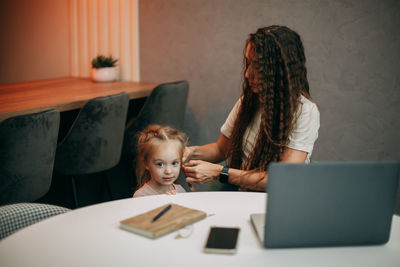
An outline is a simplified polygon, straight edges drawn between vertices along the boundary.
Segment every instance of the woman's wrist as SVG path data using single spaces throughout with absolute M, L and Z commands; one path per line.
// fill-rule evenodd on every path
M 196 159 L 196 158 L 195 154 L 197 150 L 197 146 L 187 146 L 184 151 L 182 159 L 183 163 L 184 163 L 190 160 L 195 159 Z
M 216 172 L 214 177 L 213 178 L 214 180 L 218 180 L 222 171 L 224 167 L 222 165 L 216 164 L 214 165 L 218 166 L 216 168 Z
M 198 146 L 191 146 L 189 147 L 190 151 L 190 152 L 188 156 L 189 156 L 189 160 L 193 160 L 200 159 L 198 153 Z

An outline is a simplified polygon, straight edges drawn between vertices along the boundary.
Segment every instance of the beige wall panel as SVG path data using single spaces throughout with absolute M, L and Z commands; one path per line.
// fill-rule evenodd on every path
M 5 1 L 0 1 L 0 66 L 0 83 L 3 84 L 68 76 L 70 72 L 70 55 L 71 51 L 69 48 L 70 43 L 69 36 L 69 1 L 65 0 L 37 0 L 33 1 L 27 0 L 7 0 Z

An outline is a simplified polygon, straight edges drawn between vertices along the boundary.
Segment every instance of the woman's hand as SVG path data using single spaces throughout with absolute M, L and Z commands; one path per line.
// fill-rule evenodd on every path
M 216 164 L 215 164 L 200 160 L 190 160 L 189 162 L 185 163 L 182 167 L 184 172 L 186 176 L 186 182 L 192 184 L 203 184 L 212 180 L 218 178 L 223 166 Z

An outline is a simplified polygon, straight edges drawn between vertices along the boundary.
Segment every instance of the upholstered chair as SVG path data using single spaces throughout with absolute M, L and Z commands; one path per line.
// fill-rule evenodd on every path
M 43 112 L 13 117 L 5 120 L 0 123 L 0 205 L 19 202 L 31 202 L 38 199 L 47 193 L 51 185 L 53 169 L 60 119 L 59 111 L 53 110 Z
M 121 93 L 119 94 L 95 98 L 88 101 L 82 108 L 71 128 L 63 140 L 61 140 L 57 148 L 54 168 L 56 173 L 71 176 L 72 181 L 72 185 L 76 207 L 80 207 L 77 193 L 76 179 L 83 175 L 97 173 L 108 169 L 116 165 L 120 159 L 129 101 L 129 97 L 127 93 Z M 110 187 L 107 188 L 110 193 Z
M 125 133 L 122 156 L 119 165 L 107 172 L 107 175 L 113 177 L 115 176 L 127 178 L 127 183 L 120 183 L 119 197 L 131 197 L 136 186 L 135 162 L 137 134 L 151 124 L 169 125 L 178 129 L 183 130 L 184 118 L 187 102 L 189 86 L 188 81 L 179 81 L 177 82 L 163 83 L 154 88 L 151 94 L 147 99 L 139 113 L 136 117 L 131 119 L 128 123 Z M 183 187 L 187 186 L 184 182 Z
M 33 224 L 50 217 L 67 212 L 69 209 L 53 205 L 44 204 L 36 203 L 16 203 L 14 204 L 0 206 L 0 240 L 23 228 Z

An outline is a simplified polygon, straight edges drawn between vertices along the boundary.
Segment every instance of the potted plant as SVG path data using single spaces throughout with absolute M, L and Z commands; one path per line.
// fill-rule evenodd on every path
M 117 63 L 118 59 L 114 59 L 111 55 L 107 57 L 103 55 L 99 55 L 93 59 L 92 62 L 92 69 L 91 76 L 93 81 L 98 82 L 112 82 L 118 80 L 118 68 L 116 65 L 116 61 Z

